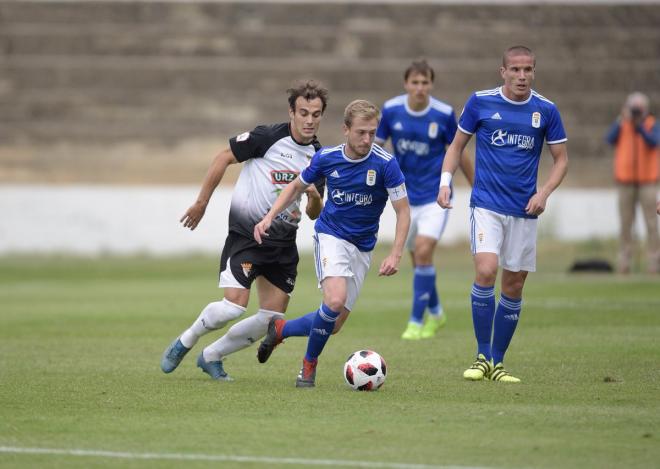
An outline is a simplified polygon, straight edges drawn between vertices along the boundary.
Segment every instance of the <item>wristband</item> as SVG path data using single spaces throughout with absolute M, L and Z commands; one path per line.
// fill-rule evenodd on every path
M 452 173 L 447 171 L 443 172 L 442 171 L 440 182 L 440 187 L 444 186 L 448 186 L 448 188 L 451 184 L 452 178 Z

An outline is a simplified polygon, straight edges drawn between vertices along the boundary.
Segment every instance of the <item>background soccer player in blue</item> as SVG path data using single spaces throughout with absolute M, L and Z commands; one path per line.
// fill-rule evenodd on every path
M 402 335 L 403 339 L 416 340 L 435 336 L 439 328 L 445 324 L 446 319 L 436 287 L 436 271 L 433 262 L 433 252 L 448 222 L 448 211 L 436 204 L 439 188 L 440 176 L 446 148 L 452 141 L 456 132 L 456 117 L 451 106 L 431 96 L 435 72 L 425 60 L 413 61 L 404 73 L 404 87 L 406 93 L 386 101 L 383 108 L 383 115 L 376 134 L 376 143 L 382 145 L 390 138 L 394 154 L 406 179 L 409 202 L 411 206 L 411 224 L 406 245 L 411 254 L 414 269 L 412 306 L 408 324 Z M 471 185 L 474 173 L 471 160 L 463 153 L 460 166 Z M 427 308 L 430 314 L 424 323 L 424 315 Z
M 291 183 L 282 192 L 262 221 L 254 227 L 255 240 L 261 243 L 278 214 L 302 193 L 309 185 L 326 177 L 328 199 L 315 225 L 315 256 L 317 277 L 323 293 L 323 302 L 320 309 L 292 321 L 279 320 L 270 322 L 265 342 L 268 349 L 265 356 L 257 355 L 263 363 L 283 337 L 309 335 L 307 349 L 296 383 L 296 387 L 314 387 L 317 361 L 330 335 L 338 331 L 352 309 L 359 293 L 370 264 L 372 251 L 376 243 L 380 217 L 389 197 L 396 214 L 395 237 L 391 251 L 380 266 L 379 275 L 389 276 L 397 273 L 410 223 L 410 212 L 403 175 L 395 158 L 373 142 L 380 117 L 379 109 L 368 101 L 356 100 L 347 105 L 344 114 L 345 144 L 321 150 L 315 154 L 309 166 Z M 261 346 L 259 354 L 264 353 Z
M 535 271 L 536 255 L 537 217 L 544 212 L 548 197 L 561 183 L 567 171 L 568 160 L 565 131 L 557 108 L 552 102 L 531 89 L 535 71 L 535 56 L 528 47 L 514 46 L 505 51 L 500 72 L 504 81 L 503 86 L 489 90 L 475 92 L 468 100 L 459 121 L 457 133 L 447 152 L 443 166 L 438 203 L 445 208 L 450 208 L 451 178 L 458 165 L 461 153 L 472 135 L 476 135 L 475 179 L 471 197 L 471 244 L 476 274 L 471 296 L 473 324 L 478 347 L 476 362 L 463 373 L 465 379 L 520 382 L 503 368 L 503 359 L 516 328 L 521 310 L 522 291 L 528 272 Z M 548 144 L 553 164 L 546 182 L 537 190 L 538 167 L 544 139 Z M 498 266 L 502 267 L 500 299 L 496 309 L 494 290 Z

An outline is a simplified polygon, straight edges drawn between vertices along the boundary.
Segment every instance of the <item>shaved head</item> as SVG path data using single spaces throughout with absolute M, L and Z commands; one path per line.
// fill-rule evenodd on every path
M 504 54 L 502 60 L 502 64 L 506 69 L 509 58 L 516 56 L 528 56 L 532 58 L 535 66 L 535 56 L 531 49 L 525 46 L 520 45 L 516 45 L 507 49 Z

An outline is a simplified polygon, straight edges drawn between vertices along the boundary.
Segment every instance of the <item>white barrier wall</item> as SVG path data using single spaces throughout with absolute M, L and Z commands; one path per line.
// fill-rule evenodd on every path
M 193 232 L 182 228 L 179 219 L 196 198 L 199 188 L 195 186 L 151 186 L 145 187 L 125 186 L 67 186 L 1 185 L 0 190 L 0 254 L 17 253 L 133 254 L 140 253 L 159 255 L 195 252 L 219 253 L 227 232 L 227 221 L 231 188 L 220 188 L 215 193 L 200 226 Z M 615 189 L 592 190 L 560 189 L 551 198 L 545 214 L 540 218 L 539 237 L 566 240 L 581 240 L 617 237 L 618 219 Z M 468 239 L 469 191 L 459 188 L 454 200 L 454 206 L 443 240 L 445 244 Z M 395 219 L 393 209 L 388 205 L 381 223 L 379 240 L 389 241 L 393 239 Z M 302 223 L 298 243 L 301 250 L 311 249 L 313 222 L 305 218 Z M 640 238 L 644 238 L 641 217 L 637 216 L 636 228 Z

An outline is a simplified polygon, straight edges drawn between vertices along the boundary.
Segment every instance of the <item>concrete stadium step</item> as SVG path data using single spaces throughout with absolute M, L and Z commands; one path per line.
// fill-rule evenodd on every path
M 369 4 L 363 3 L 329 4 L 312 2 L 289 5 L 251 2 L 134 1 L 130 2 L 37 0 L 0 2 L 0 142 L 62 142 L 110 144 L 138 140 L 173 143 L 191 138 L 225 138 L 257 124 L 286 120 L 285 89 L 297 78 L 316 77 L 330 88 L 331 99 L 321 137 L 332 144 L 342 138 L 338 126 L 343 108 L 352 98 L 367 98 L 380 105 L 385 99 L 402 92 L 402 72 L 413 57 L 426 56 L 436 68 L 435 94 L 459 111 L 471 91 L 499 86 L 500 55 L 505 47 L 517 42 L 530 44 L 538 56 L 536 90 L 558 103 L 570 137 L 571 158 L 597 158 L 608 151 L 601 138 L 620 108 L 625 95 L 636 88 L 649 93 L 653 102 L 660 102 L 660 27 L 660 9 L 655 5 L 530 5 L 516 9 L 493 5 Z
M 69 25 L 28 23 L 24 24 L 8 24 L 0 30 L 0 42 L 12 56 L 33 55 L 57 55 L 80 56 L 93 55 L 230 57 L 235 56 L 255 56 L 275 54 L 281 57 L 298 57 L 306 55 L 332 60 L 350 57 L 373 58 L 408 58 L 423 55 L 432 57 L 481 59 L 501 55 L 500 45 L 511 37 L 510 29 L 495 30 L 476 25 L 454 24 L 439 28 L 435 26 L 421 26 L 406 34 L 406 39 L 402 40 L 393 24 L 384 31 L 350 30 L 350 40 L 338 32 L 336 27 L 300 27 L 284 28 L 269 26 L 257 29 L 227 28 L 220 30 L 211 26 L 183 28 L 174 25 L 142 24 L 138 25 L 88 24 L 73 28 Z M 635 57 L 654 59 L 657 55 L 657 44 L 660 39 L 660 28 L 637 26 L 634 35 L 614 29 L 608 33 L 616 37 L 616 41 L 608 42 L 601 41 L 604 27 L 572 27 L 540 26 L 524 29 L 525 34 L 543 36 L 548 44 L 538 48 L 538 53 L 548 60 L 573 57 L 587 47 L 591 60 Z M 456 42 L 454 38 L 468 35 L 473 39 L 469 42 Z M 481 47 L 475 49 L 472 40 L 480 43 Z

